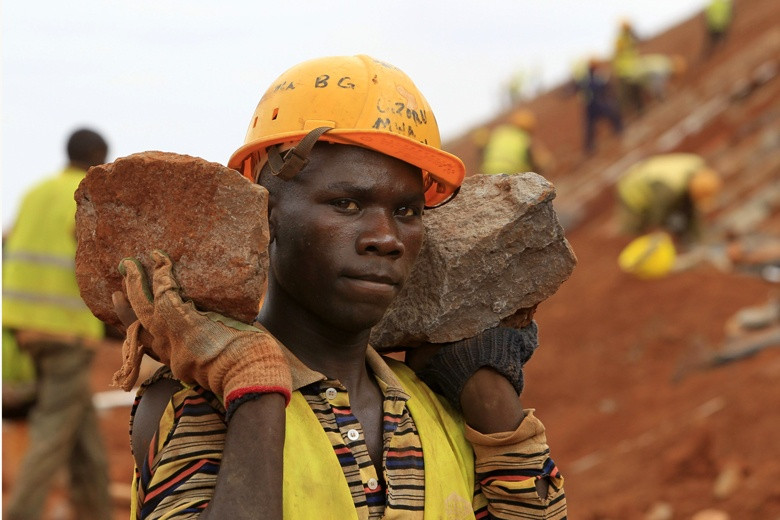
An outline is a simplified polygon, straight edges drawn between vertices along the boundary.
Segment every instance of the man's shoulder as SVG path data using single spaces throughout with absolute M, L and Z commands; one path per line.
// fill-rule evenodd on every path
M 183 428 L 190 432 L 196 431 L 204 432 L 209 430 L 216 434 L 223 435 L 225 428 L 225 411 L 220 399 L 212 393 L 196 385 L 189 385 L 174 377 L 169 367 L 164 366 L 159 369 L 139 387 L 131 413 L 130 424 L 131 447 L 137 464 L 141 464 L 146 457 L 156 433 L 161 438 L 166 439 L 179 428 L 180 423 L 184 424 Z

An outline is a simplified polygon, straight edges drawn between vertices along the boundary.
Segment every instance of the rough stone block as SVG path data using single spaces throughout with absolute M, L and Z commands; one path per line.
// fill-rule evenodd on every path
M 426 238 L 409 281 L 382 320 L 372 331 L 370 344 L 379 350 L 390 350 L 400 345 L 407 346 L 455 341 L 469 337 L 498 324 L 510 326 L 529 318 L 533 308 L 553 294 L 570 275 L 576 263 L 576 258 L 564 235 L 552 205 L 555 192 L 553 185 L 535 172 L 511 175 L 475 175 L 466 178 L 459 194 L 452 202 L 425 214 Z
M 183 298 L 192 300 L 199 309 L 218 312 L 249 324 L 256 316 L 264 288 L 268 264 L 267 191 L 227 167 L 195 157 L 164 152 L 151 151 L 131 155 L 107 164 L 91 168 L 75 193 L 77 205 L 76 228 L 78 244 L 76 256 L 76 275 L 82 297 L 95 316 L 111 325 L 121 325 L 111 303 L 111 293 L 122 289 L 122 279 L 117 267 L 122 257 L 137 257 L 151 276 L 153 264 L 150 252 L 157 248 L 166 251 L 174 262 L 174 273 L 182 288 Z

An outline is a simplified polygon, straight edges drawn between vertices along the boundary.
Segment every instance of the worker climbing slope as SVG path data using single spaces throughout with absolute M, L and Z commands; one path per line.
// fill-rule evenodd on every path
M 549 167 L 551 159 L 548 151 L 539 143 L 535 140 L 534 135 L 537 124 L 537 117 L 527 109 L 519 109 L 512 113 L 507 123 L 498 126 L 491 132 L 484 150 L 481 172 L 485 174 L 518 173 L 532 171 L 540 174 Z

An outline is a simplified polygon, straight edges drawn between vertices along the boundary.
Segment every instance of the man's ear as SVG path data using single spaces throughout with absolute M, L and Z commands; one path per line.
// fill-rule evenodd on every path
M 276 217 L 279 213 L 275 211 L 276 203 L 275 198 L 269 195 L 268 200 L 267 218 L 268 222 L 269 234 L 269 243 L 273 243 L 275 239 Z

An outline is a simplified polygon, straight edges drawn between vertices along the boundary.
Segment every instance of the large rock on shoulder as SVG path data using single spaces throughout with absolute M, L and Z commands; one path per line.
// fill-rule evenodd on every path
M 245 179 L 235 170 L 199 158 L 164 152 L 144 152 L 121 158 L 112 163 L 91 168 L 75 193 L 77 205 L 76 228 L 78 244 L 76 256 L 76 275 L 82 297 L 95 316 L 111 325 L 121 325 L 111 303 L 111 293 L 122 290 L 122 279 L 117 267 L 122 258 L 134 256 L 141 261 L 151 278 L 153 263 L 150 254 L 155 249 L 165 250 L 174 262 L 174 273 L 182 288 L 182 296 L 194 302 L 199 309 L 215 311 L 247 323 L 256 316 L 264 288 L 268 263 L 267 190 Z
M 570 275 L 576 263 L 576 258 L 564 235 L 552 205 L 555 194 L 554 186 L 535 172 L 511 175 L 477 175 L 466 178 L 458 196 L 448 204 L 425 214 L 426 239 L 407 285 L 391 306 L 383 319 L 372 331 L 371 344 L 381 350 L 424 343 L 443 343 L 470 337 L 488 328 L 506 323 L 551 296 Z

